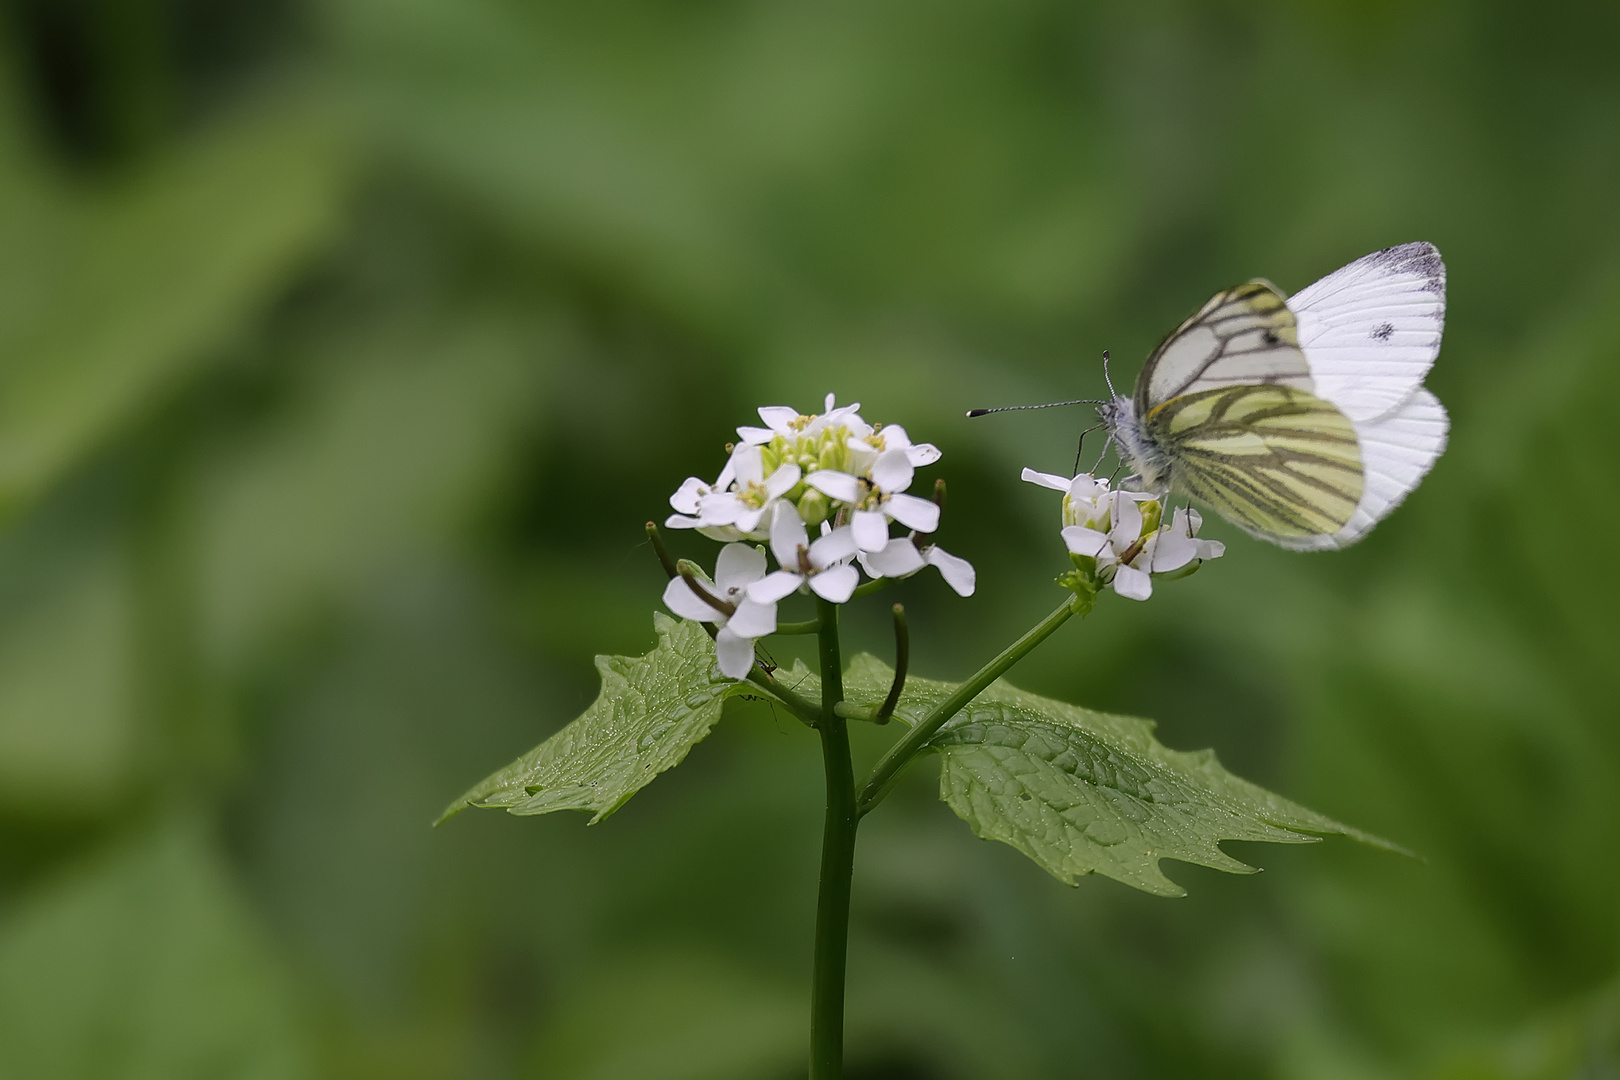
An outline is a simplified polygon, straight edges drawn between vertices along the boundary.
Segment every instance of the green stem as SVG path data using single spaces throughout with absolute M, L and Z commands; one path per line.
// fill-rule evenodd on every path
M 864 597 L 883 590 L 889 587 L 900 579 L 888 578 L 880 578 L 860 584 L 852 593 L 852 599 Z
M 840 1080 L 842 1073 L 845 980 L 850 899 L 856 829 L 859 818 L 856 808 L 852 762 L 846 721 L 834 711 L 843 697 L 837 605 L 817 599 L 820 618 L 819 645 L 822 691 L 822 711 L 818 726 L 822 739 L 827 798 L 815 934 L 811 1019 L 810 1080 Z
M 794 715 L 807 724 L 814 726 L 819 723 L 822 713 L 821 706 L 804 696 L 781 685 L 779 681 L 756 665 L 747 678 L 751 682 L 765 690 L 787 707 Z
M 1071 597 L 1029 631 L 983 667 L 911 729 L 889 749 L 874 767 L 863 785 L 856 812 L 863 817 L 882 800 L 901 772 L 945 722 L 958 712 L 991 683 L 1048 637 L 1070 617 L 1083 609 L 1079 597 Z
M 819 619 L 812 619 L 799 622 L 778 623 L 774 633 L 780 635 L 805 635 L 818 633 L 821 625 Z

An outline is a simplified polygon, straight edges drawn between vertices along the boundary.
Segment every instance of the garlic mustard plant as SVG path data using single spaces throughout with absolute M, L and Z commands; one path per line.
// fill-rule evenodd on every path
M 1217 846 L 1222 839 L 1299 841 L 1335 832 L 1383 842 L 1240 781 L 1205 755 L 1181 754 L 1158 745 L 1147 722 L 1097 713 L 1006 687 L 999 678 L 1072 617 L 1090 613 L 1104 591 L 1143 602 L 1159 582 L 1185 576 L 1225 552 L 1222 543 L 1200 538 L 1201 517 L 1185 506 L 1165 517 L 1164 495 L 1121 489 L 1086 473 L 1068 477 L 1025 469 L 1022 479 L 1063 493 L 1059 529 L 1069 560 L 1055 580 L 1067 590 L 1057 608 L 961 683 L 935 682 L 910 675 L 910 633 L 903 605 L 893 604 L 894 666 L 864 655 L 845 665 L 838 624 L 845 605 L 934 566 L 949 589 L 965 600 L 976 593 L 976 568 L 934 542 L 944 520 L 944 480 L 934 480 L 932 499 L 910 493 L 919 471 L 942 460 L 936 445 L 914 442 L 905 427 L 864 420 L 858 403 L 840 406 L 829 393 L 820 414 L 774 405 L 757 410 L 762 426 L 742 425 L 714 482 L 688 476 L 671 496 L 667 525 L 721 541 L 712 579 L 696 563 L 672 558 L 652 522 L 646 533 L 669 578 L 662 603 L 682 621 L 655 615 L 660 644 L 642 657 L 598 657 L 603 693 L 587 712 L 534 750 L 464 794 L 446 814 L 470 805 L 532 815 L 570 807 L 606 816 L 685 754 L 719 721 L 724 700 L 743 694 L 767 699 L 814 730 L 820 741 L 826 776 L 826 806 L 811 982 L 809 1080 L 841 1077 L 850 897 L 856 828 L 922 753 L 938 755 L 941 798 L 980 835 L 1009 843 L 1069 885 L 1094 872 L 1163 896 L 1181 892 L 1158 868 L 1166 857 L 1227 870 L 1247 870 Z M 893 718 L 901 731 L 858 783 L 854 769 L 849 724 L 885 725 Z M 818 665 L 784 672 L 755 649 L 763 638 L 813 633 Z M 779 622 L 780 607 L 802 604 L 802 621 Z

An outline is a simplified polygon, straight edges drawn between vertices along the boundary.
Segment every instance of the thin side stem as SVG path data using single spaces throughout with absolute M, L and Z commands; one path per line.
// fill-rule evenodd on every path
M 818 633 L 821 626 L 820 619 L 812 619 L 799 622 L 778 623 L 774 633 L 780 635 L 805 635 Z
M 810 1039 L 810 1080 L 842 1080 L 845 981 L 850 897 L 856 829 L 859 818 L 856 808 L 852 762 L 846 721 L 834 711 L 843 696 L 837 605 L 818 598 L 822 709 L 818 727 L 822 740 L 826 785 L 826 808 L 815 936 Z
M 893 608 L 895 635 L 895 658 L 894 675 L 890 691 L 874 715 L 875 722 L 879 724 L 887 723 L 899 701 L 907 676 L 909 665 L 909 633 L 903 605 L 896 603 Z
M 651 544 L 668 578 L 672 579 L 678 574 L 678 570 L 662 540 L 657 524 L 649 520 L 645 525 L 645 530 Z
M 858 804 L 858 814 L 864 816 L 883 799 L 904 768 L 946 721 L 950 719 L 997 678 L 1036 647 L 1080 609 L 1078 598 L 1071 597 L 1039 623 L 968 679 L 949 697 L 912 728 L 883 755 L 863 784 Z
M 781 685 L 780 681 L 756 664 L 746 679 L 764 689 L 789 709 L 794 715 L 807 724 L 814 726 L 819 724 L 822 712 L 819 704 L 804 696 Z
M 894 584 L 899 579 L 889 578 L 880 578 L 868 581 L 856 587 L 852 595 L 852 599 L 864 597 L 883 590 Z

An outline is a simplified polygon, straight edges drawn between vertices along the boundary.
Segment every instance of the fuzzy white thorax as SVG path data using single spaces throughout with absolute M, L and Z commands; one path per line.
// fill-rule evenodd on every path
M 1149 436 L 1137 418 L 1133 400 L 1115 395 L 1110 402 L 1098 407 L 1098 414 L 1120 454 L 1134 471 L 1142 489 L 1162 495 L 1167 494 L 1172 482 L 1170 458 Z

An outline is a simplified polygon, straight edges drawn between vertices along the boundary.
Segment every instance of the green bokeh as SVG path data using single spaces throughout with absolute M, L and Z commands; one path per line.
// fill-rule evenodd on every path
M 904 584 L 918 674 L 959 679 L 1056 602 L 1055 500 L 1015 479 L 1020 466 L 1066 470 L 1081 418 L 1054 413 L 966 422 L 966 407 L 1098 394 L 1104 347 L 1127 379 L 1158 337 L 1216 289 L 1261 274 L 1291 291 L 1367 250 L 1421 238 L 1438 243 L 1451 271 L 1447 344 L 1429 383 L 1453 413 L 1453 445 L 1412 500 L 1354 550 L 1302 557 L 1231 534 L 1227 558 L 1138 606 L 1110 597 L 1019 668 L 1019 686 L 1093 707 L 1150 716 L 1174 748 L 1214 747 L 1236 773 L 1421 853 L 1417 862 L 1340 840 L 1299 848 L 1230 844 L 1259 878 L 1164 864 L 1190 897 L 1165 901 L 1095 878 L 1067 890 L 1010 849 L 974 840 L 919 767 L 863 830 L 857 867 L 850 991 L 851 1080 L 1265 1077 L 1277 1080 L 1595 1080 L 1620 1074 L 1620 510 L 1613 497 L 1620 364 L 1620 8 L 1564 2 L 1063 5 L 1030 1 L 541 4 L 492 0 L 6 0 L 0 32 L 0 1077 L 783 1080 L 801 1076 L 821 787 L 815 739 L 789 717 L 734 701 L 708 741 L 604 824 L 471 813 L 429 831 L 445 802 L 576 715 L 596 694 L 593 653 L 646 651 L 662 576 L 640 530 L 685 475 L 717 471 L 729 432 L 763 402 L 813 408 L 828 389 L 942 447 L 951 497 L 941 542 L 979 567 L 979 595 L 961 602 L 930 575 Z M 850 614 L 850 650 L 886 651 L 883 602 Z M 871 761 L 891 734 L 863 730 L 856 753 Z M 713 545 L 683 534 L 676 554 L 707 560 Z

